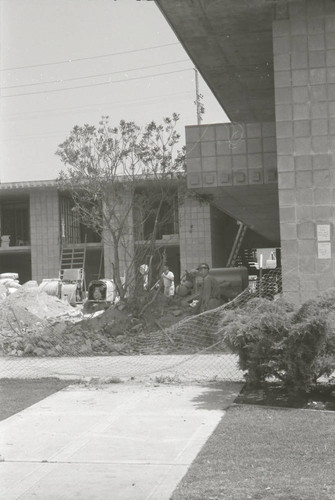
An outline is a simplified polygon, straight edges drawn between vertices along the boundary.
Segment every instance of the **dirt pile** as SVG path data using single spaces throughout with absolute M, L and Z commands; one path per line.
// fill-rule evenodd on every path
M 32 288 L 19 290 L 1 302 L 0 323 L 0 349 L 4 354 L 20 356 L 128 355 L 148 352 L 153 353 L 171 352 L 176 347 L 164 330 L 191 313 L 188 303 L 178 298 L 168 298 L 161 294 L 149 296 L 145 295 L 126 304 L 121 304 L 117 307 L 111 307 L 98 316 L 83 316 L 81 308 L 74 308 L 56 298 Z

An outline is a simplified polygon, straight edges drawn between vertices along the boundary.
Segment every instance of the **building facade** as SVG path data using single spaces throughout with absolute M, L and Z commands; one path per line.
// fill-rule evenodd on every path
M 218 207 L 269 240 L 274 247 L 280 244 L 284 292 L 289 300 L 300 303 L 320 292 L 335 286 L 335 237 L 334 233 L 335 203 L 335 2 L 330 0 L 255 0 L 248 2 L 232 0 L 155 0 L 158 6 L 230 119 L 232 123 L 188 127 L 186 132 L 188 156 L 188 186 L 198 192 L 213 194 Z

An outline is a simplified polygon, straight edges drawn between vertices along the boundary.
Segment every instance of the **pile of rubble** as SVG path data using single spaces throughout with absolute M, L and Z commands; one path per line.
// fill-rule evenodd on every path
M 182 304 L 176 299 L 171 299 L 159 294 L 142 315 L 138 315 L 138 310 L 131 305 L 120 304 L 116 307 L 111 307 L 104 311 L 97 312 L 91 315 L 83 314 L 83 305 L 72 306 L 67 302 L 40 290 L 36 282 L 29 282 L 21 286 L 13 282 L 0 285 L 0 355 L 29 356 L 127 355 L 145 353 L 149 347 L 157 352 L 168 352 L 173 346 L 164 332 L 166 328 L 190 314 L 188 303 Z

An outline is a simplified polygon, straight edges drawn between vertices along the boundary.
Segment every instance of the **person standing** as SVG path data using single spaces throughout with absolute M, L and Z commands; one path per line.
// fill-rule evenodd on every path
M 199 265 L 198 270 L 202 279 L 202 285 L 200 290 L 199 305 L 199 313 L 212 309 L 219 307 L 220 303 L 220 294 L 219 283 L 214 277 L 209 274 L 209 266 L 206 262 Z
M 162 275 L 161 275 L 163 283 L 164 293 L 165 296 L 170 297 L 174 295 L 175 288 L 174 285 L 174 275 L 167 265 L 164 265 Z

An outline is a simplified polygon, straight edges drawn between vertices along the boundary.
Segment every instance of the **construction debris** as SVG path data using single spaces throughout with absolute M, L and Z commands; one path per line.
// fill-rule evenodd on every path
M 141 352 L 142 346 L 152 337 L 154 343 L 156 342 L 154 333 L 159 329 L 159 341 L 164 338 L 163 349 L 173 347 L 173 340 L 165 333 L 165 329 L 191 313 L 188 303 L 178 298 L 168 298 L 159 293 L 153 302 L 150 292 L 144 292 L 142 297 L 131 303 L 120 303 L 105 310 L 96 311 L 92 314 L 85 314 L 85 308 L 81 305 L 72 306 L 66 301 L 46 293 L 34 282 L 28 282 L 22 286 L 19 286 L 12 292 L 12 286 L 0 284 L 0 355 L 23 356 L 57 356 L 128 355 Z M 141 314 L 142 307 L 148 303 L 151 305 Z

